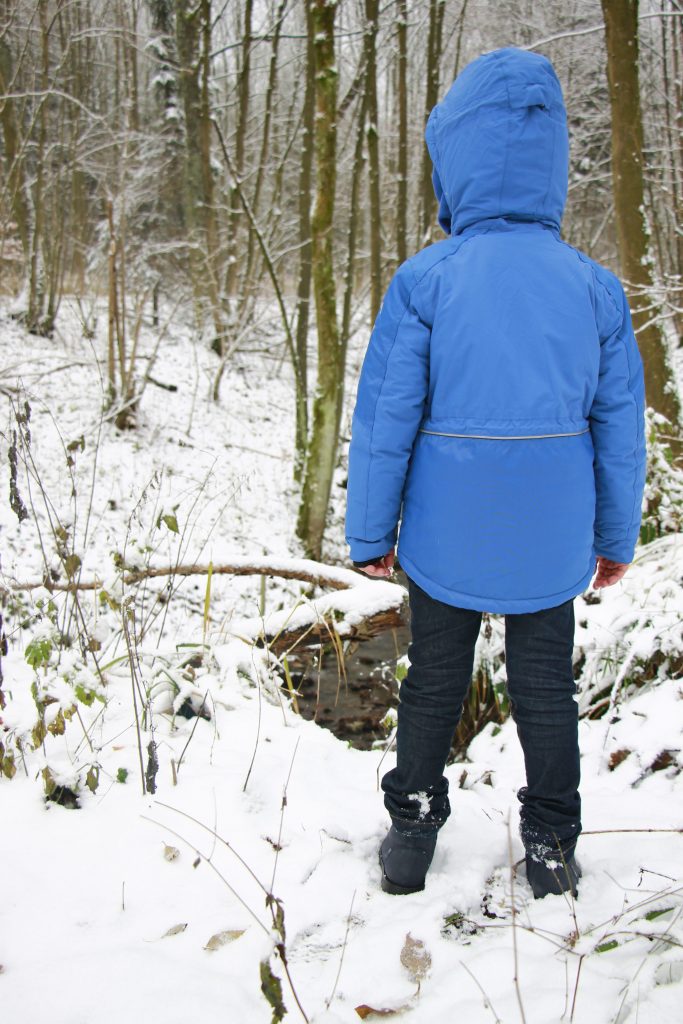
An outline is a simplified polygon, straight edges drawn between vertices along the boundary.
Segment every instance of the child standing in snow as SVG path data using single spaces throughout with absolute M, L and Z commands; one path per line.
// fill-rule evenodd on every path
M 482 612 L 505 614 L 507 679 L 511 710 L 524 752 L 527 783 L 520 791 L 520 833 L 526 852 L 527 875 L 535 896 L 576 889 L 580 873 L 573 854 L 580 831 L 578 715 L 573 674 L 574 598 L 588 587 L 597 565 L 596 588 L 616 583 L 632 560 L 639 529 L 645 466 L 643 373 L 624 292 L 618 278 L 559 238 L 568 180 L 568 136 L 561 88 L 549 60 L 529 52 L 506 48 L 478 58 L 465 69 L 430 117 L 426 131 L 441 225 L 448 238 L 419 252 L 399 268 L 386 294 L 364 360 L 353 421 L 349 463 L 347 539 L 354 564 L 375 577 L 391 574 L 400 518 L 399 559 L 408 576 L 411 613 L 410 668 L 400 690 L 396 766 L 383 777 L 382 786 L 392 825 L 381 847 L 382 887 L 390 893 L 411 893 L 423 888 L 439 830 L 450 813 L 445 765 L 471 677 Z

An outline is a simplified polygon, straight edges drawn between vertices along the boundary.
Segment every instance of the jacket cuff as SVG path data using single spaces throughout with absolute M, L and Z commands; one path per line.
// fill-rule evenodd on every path
M 629 564 L 633 561 L 635 550 L 633 546 L 602 544 L 595 543 L 595 553 L 596 557 L 603 557 L 615 562 L 623 564 Z
M 349 544 L 351 560 L 355 562 L 363 562 L 367 564 L 385 555 L 394 550 L 396 539 L 396 529 L 378 541 L 366 541 L 353 538 L 347 538 L 347 543 Z

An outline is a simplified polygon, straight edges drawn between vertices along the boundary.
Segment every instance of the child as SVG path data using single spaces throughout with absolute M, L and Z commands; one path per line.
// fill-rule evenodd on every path
M 645 469 L 643 373 L 623 289 L 615 276 L 560 239 L 560 224 L 567 194 L 568 136 L 561 88 L 549 60 L 533 53 L 503 48 L 471 62 L 431 114 L 426 131 L 441 226 L 449 237 L 419 252 L 399 268 L 387 292 L 365 355 L 354 415 L 349 460 L 347 537 L 353 562 L 370 575 L 390 575 L 400 518 L 399 559 L 409 578 L 411 624 L 410 669 L 400 689 L 396 765 L 381 781 L 392 826 L 380 849 L 383 890 L 400 894 L 422 890 L 441 826 L 450 812 L 444 768 L 470 680 L 482 611 L 505 614 L 507 676 L 511 710 L 524 752 L 527 783 L 520 791 L 520 833 L 526 852 L 527 875 L 535 896 L 576 889 L 580 872 L 573 853 L 580 830 L 578 715 L 572 666 L 574 627 L 573 598 L 588 587 L 597 565 L 596 587 L 620 580 L 632 559 L 638 534 Z

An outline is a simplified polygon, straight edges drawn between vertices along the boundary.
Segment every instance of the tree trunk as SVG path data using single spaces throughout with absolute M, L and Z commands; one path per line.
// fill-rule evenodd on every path
M 336 187 L 336 122 L 337 80 L 334 25 L 337 0 L 313 0 L 312 8 L 316 65 L 316 111 L 315 136 L 317 167 L 316 201 L 312 219 L 313 277 L 318 343 L 318 371 L 311 437 L 308 447 L 297 529 L 307 555 L 316 558 L 320 555 L 337 451 L 340 415 L 340 398 L 344 383 L 340 341 L 337 321 L 332 229 Z
M 398 265 L 407 260 L 407 196 L 408 174 L 408 119 L 407 96 L 407 68 L 408 64 L 407 43 L 407 0 L 399 0 L 397 25 L 398 51 L 398 145 L 397 172 L 398 183 L 397 196 L 397 255 Z
M 674 290 L 674 323 L 680 343 L 683 343 L 683 130 L 672 125 L 672 112 L 683 110 L 683 84 L 680 77 L 680 50 L 681 42 L 678 38 L 680 31 L 679 23 L 682 19 L 671 19 L 662 16 L 660 25 L 666 132 L 666 148 L 668 156 L 669 185 L 673 201 L 666 222 L 670 226 L 673 221 L 673 229 L 668 232 L 670 243 L 670 262 L 669 271 L 677 285 L 678 296 Z M 672 84 L 669 64 L 670 34 L 673 42 L 673 63 L 674 81 Z M 662 13 L 667 14 L 668 3 L 662 2 Z
M 362 177 L 363 149 L 366 115 L 366 93 L 360 97 L 356 135 L 356 140 L 351 177 L 351 189 L 347 235 L 347 251 L 342 316 L 341 339 L 344 360 L 351 328 L 352 303 L 354 291 L 355 262 L 357 243 L 359 212 L 359 205 Z
M 442 34 L 445 5 L 445 0 L 430 0 L 429 25 L 427 52 L 427 84 L 425 98 L 425 123 L 438 100 L 439 84 L 439 73 L 442 45 Z M 419 249 L 430 241 L 434 222 L 435 198 L 432 183 L 432 163 L 427 147 L 423 144 L 422 151 L 421 200 L 420 237 L 418 243 Z
M 653 306 L 652 271 L 644 209 L 643 138 L 638 69 L 638 0 L 601 0 L 605 24 L 607 51 L 607 71 L 612 118 L 612 173 L 618 248 L 621 270 L 628 289 L 633 320 L 644 365 L 647 403 L 668 418 L 677 433 L 680 428 L 680 407 L 672 373 L 668 363 L 665 341 Z
M 164 140 L 165 160 L 164 172 L 155 199 L 162 223 L 162 238 L 175 238 L 184 236 L 186 231 L 185 212 L 182 199 L 182 190 L 177 187 L 183 176 L 182 153 L 178 113 L 179 73 L 175 33 L 173 0 L 148 0 L 154 37 L 154 46 L 151 50 L 156 63 L 154 90 L 157 103 L 157 115 L 162 121 L 161 134 Z
M 276 93 L 280 36 L 288 0 L 280 0 L 275 15 L 268 79 L 266 94 L 261 145 L 257 168 L 256 179 L 251 205 L 255 215 L 258 219 L 261 194 L 269 153 L 273 105 Z M 249 231 L 245 281 L 251 282 L 255 247 L 255 240 L 254 233 Z
M 294 477 L 297 482 L 301 481 L 305 461 L 308 431 L 307 396 L 308 392 L 307 353 L 308 329 L 309 324 L 312 270 L 311 208 L 314 144 L 315 94 L 315 57 L 313 19 L 310 5 L 306 4 L 306 79 L 303 110 L 303 119 L 298 204 L 300 257 L 297 296 L 296 347 L 300 378 L 296 381 L 296 413 Z
M 189 238 L 191 273 L 198 319 L 201 323 L 207 310 L 212 318 L 215 331 L 214 347 L 222 355 L 224 330 L 217 278 L 216 254 L 217 244 L 210 145 L 211 125 L 209 90 L 211 39 L 211 0 L 176 0 L 176 34 L 178 57 L 180 65 L 180 90 L 183 103 L 185 140 L 184 209 Z
M 24 147 L 24 141 L 20 133 L 19 121 L 16 114 L 16 102 L 12 99 L 4 99 L 0 105 L 0 120 L 2 124 L 4 146 L 5 186 L 10 198 L 12 213 L 23 250 L 25 260 L 29 259 L 30 233 L 30 213 L 27 199 L 25 167 L 22 155 Z M 0 93 L 7 93 L 13 78 L 12 52 L 4 38 L 0 37 Z
M 382 303 L 381 228 L 380 171 L 379 157 L 376 40 L 378 28 L 379 0 L 365 0 L 365 87 L 367 119 L 367 137 L 369 181 L 370 235 L 370 320 L 374 323 Z
M 243 175 L 246 144 L 247 123 L 250 94 L 250 69 L 251 57 L 253 0 L 244 0 L 245 21 L 241 46 L 241 65 L 238 83 L 239 102 L 235 146 L 235 161 L 236 173 L 240 183 Z M 229 257 L 226 284 L 226 291 L 229 303 L 236 290 L 237 282 L 238 261 L 237 257 L 241 207 L 237 190 L 234 186 L 230 194 L 230 208 L 228 234 Z

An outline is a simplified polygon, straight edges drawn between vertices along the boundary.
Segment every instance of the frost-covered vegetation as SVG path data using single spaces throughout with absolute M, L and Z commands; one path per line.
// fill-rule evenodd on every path
M 177 390 L 148 386 L 136 431 L 119 431 L 105 413 L 99 370 L 106 323 L 100 314 L 93 337 L 84 336 L 74 303 L 65 304 L 55 341 L 32 338 L 5 316 L 2 323 L 5 460 L 2 516 L 5 655 L 2 717 L 5 892 L 1 902 L 3 1007 L 30 1020 L 115 1022 L 124 1014 L 142 1018 L 269 1021 L 283 1002 L 289 1019 L 349 1021 L 374 1010 L 400 1010 L 410 1020 L 516 1021 L 522 1005 L 527 1022 L 676 1020 L 680 997 L 683 898 L 680 735 L 683 727 L 681 545 L 675 526 L 677 475 L 654 447 L 659 494 L 673 495 L 647 513 L 658 525 L 622 585 L 577 599 L 576 669 L 580 690 L 585 835 L 579 844 L 584 876 L 576 904 L 559 897 L 534 904 L 519 865 L 516 789 L 523 783 L 523 764 L 512 722 L 505 719 L 501 621 L 492 617 L 480 640 L 479 667 L 497 690 L 501 711 L 448 769 L 455 814 L 442 834 L 425 894 L 398 900 L 380 892 L 377 848 L 386 826 L 377 777 L 393 758 L 389 741 L 360 752 L 297 714 L 277 637 L 313 623 L 313 605 L 341 630 L 396 603 L 400 587 L 375 582 L 349 589 L 342 535 L 343 487 L 335 489 L 324 587 L 289 579 L 208 573 L 208 566 L 309 570 L 295 541 L 286 371 L 277 372 L 280 349 L 239 354 L 225 372 L 231 403 L 219 408 L 209 399 L 212 354 L 199 354 L 178 318 L 168 332 L 159 380 Z M 38 963 L 43 986 L 63 993 L 47 1015 L 33 980 Z M 150 569 L 192 566 L 197 574 L 152 577 Z M 154 330 L 143 326 L 140 358 L 154 345 Z M 101 583 L 93 590 L 59 590 L 80 583 Z
M 4 823 L 0 913 L 0 1007 L 3 1018 L 41 1024 L 310 1020 L 331 1023 L 398 1014 L 410 1022 L 627 1024 L 679 1021 L 683 978 L 682 593 L 680 411 L 672 370 L 683 327 L 681 11 L 673 0 L 546 0 L 394 0 L 244 0 L 17 0 L 0 4 L 0 555 L 0 789 Z M 571 146 L 565 238 L 622 275 L 647 369 L 649 466 L 640 547 L 623 584 L 577 598 L 575 669 L 579 691 L 584 802 L 580 898 L 532 902 L 520 865 L 516 795 L 525 771 L 507 704 L 502 621 L 486 616 L 474 679 L 449 772 L 454 815 L 441 835 L 425 893 L 397 900 L 380 892 L 377 850 L 387 825 L 377 779 L 392 762 L 393 708 L 385 716 L 387 736 L 363 752 L 305 718 L 300 650 L 317 676 L 321 643 L 342 691 L 350 649 L 363 635 L 394 626 L 406 595 L 399 584 L 366 580 L 347 566 L 343 527 L 350 406 L 371 322 L 396 266 L 439 234 L 423 123 L 457 72 L 481 52 L 510 44 L 544 52 L 553 62 L 565 93 Z M 382 677 L 401 682 L 406 656 L 381 666 Z

